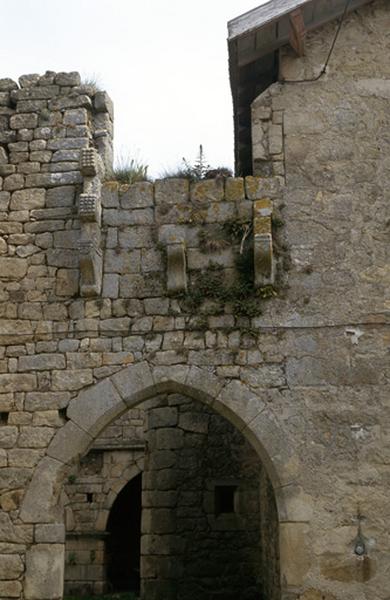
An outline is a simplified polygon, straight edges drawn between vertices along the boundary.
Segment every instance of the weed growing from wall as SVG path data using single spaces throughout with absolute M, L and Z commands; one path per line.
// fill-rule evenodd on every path
M 110 181 L 116 181 L 125 184 L 131 184 L 142 181 L 147 181 L 148 179 L 147 171 L 149 167 L 137 159 L 131 158 L 124 156 L 119 156 L 116 165 L 114 166 L 113 171 L 109 176 Z

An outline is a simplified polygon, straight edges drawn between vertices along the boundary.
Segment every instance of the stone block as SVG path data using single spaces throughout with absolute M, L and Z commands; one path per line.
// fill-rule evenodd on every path
M 308 524 L 304 523 L 293 523 L 281 523 L 279 531 L 280 539 L 281 567 L 281 575 L 287 586 L 298 588 L 302 586 L 306 575 L 310 568 L 311 558 L 311 553 L 307 543 Z
M 178 413 L 177 408 L 173 407 L 163 407 L 159 408 L 155 408 L 149 411 L 148 416 L 148 428 L 152 429 L 156 428 L 165 427 L 173 427 L 177 425 L 178 419 Z
M 18 555 L 6 554 L 2 554 L 0 565 L 0 580 L 9 580 L 18 579 L 24 571 L 24 566 L 20 556 Z
M 88 95 L 82 94 L 72 94 L 67 96 L 62 96 L 49 100 L 49 110 L 54 111 L 61 111 L 66 109 L 75 108 L 83 108 L 92 109 L 92 101 Z M 88 141 L 87 137 L 85 141 Z
M 20 433 L 18 443 L 21 448 L 42 448 L 46 449 L 52 438 L 55 432 L 55 429 L 51 427 L 25 426 L 20 427 Z
M 41 543 L 44 544 L 48 543 L 51 544 L 63 544 L 65 541 L 65 528 L 64 524 L 38 524 L 35 528 L 35 542 L 39 544 Z
M 232 381 L 225 386 L 217 397 L 215 404 L 215 408 L 225 416 L 240 430 L 244 429 L 245 424 L 254 420 L 265 408 L 265 403 L 258 395 L 250 391 L 250 389 L 239 381 Z
M 54 370 L 52 374 L 52 389 L 60 391 L 78 390 L 93 383 L 92 369 L 76 369 L 78 370 L 65 371 L 67 370 L 62 371 Z M 27 378 L 27 375 L 23 376 Z
M 269 128 L 269 151 L 271 155 L 277 155 L 283 153 L 283 129 L 281 125 L 273 124 Z
M 68 421 L 57 433 L 49 445 L 47 452 L 47 456 L 52 458 L 62 463 L 70 463 L 84 454 L 94 439 L 87 433 L 72 421 Z
M 64 231 L 54 232 L 53 240 L 53 244 L 55 248 L 68 249 L 73 249 L 77 247 L 77 243 L 79 239 L 79 235 L 80 235 L 78 230 L 66 230 Z
M 110 380 L 106 380 L 80 393 L 69 405 L 67 412 L 67 416 L 81 428 L 86 431 L 93 437 L 97 436 L 102 430 L 107 425 L 127 409 L 126 405 L 123 402 L 116 389 L 113 385 Z
M 145 208 L 154 206 L 154 185 L 149 182 L 138 182 L 128 186 L 121 186 L 119 190 L 119 198 L 120 206 L 124 209 Z
M 225 197 L 226 201 L 239 201 L 244 199 L 245 197 L 244 179 L 240 177 L 235 178 L 233 177 L 228 177 L 225 182 Z
M 63 544 L 36 544 L 29 549 L 26 555 L 25 596 L 25 600 L 55 600 L 62 597 L 63 589 L 65 548 Z
M 33 129 L 38 126 L 38 115 L 34 113 L 19 113 L 10 117 L 10 129 Z
M 0 344 L 13 344 L 15 341 L 15 336 L 19 336 L 17 338 L 19 343 L 23 343 L 31 341 L 33 333 L 31 322 L 26 320 L 16 320 L 0 319 Z
M 32 73 L 34 74 L 26 74 L 19 77 L 19 84 L 21 88 L 30 88 L 34 86 L 38 83 L 40 77 L 39 74 Z
M 23 374 L 20 373 L 16 374 L 0 374 L 0 388 L 2 391 L 2 393 L 13 392 L 34 391 L 37 387 L 37 380 L 35 374 Z
M 102 297 L 114 299 L 118 298 L 119 294 L 119 275 L 115 274 L 105 274 L 103 277 L 103 284 Z
M 61 296 L 66 296 L 71 297 L 75 296 L 78 292 L 79 286 L 79 271 L 71 269 L 58 269 L 57 273 L 56 284 L 56 295 Z
M 20 594 L 22 593 L 22 585 L 20 581 L 0 581 L 0 597 L 6 600 L 13 598 L 20 598 Z
M 18 371 L 42 370 L 61 369 L 65 369 L 65 360 L 64 356 L 56 354 L 48 354 L 43 353 L 33 356 L 23 356 L 19 358 L 18 367 Z
M 138 404 L 139 402 L 152 396 L 155 389 L 155 385 L 149 365 L 145 362 L 141 362 L 130 366 L 111 377 L 112 382 L 119 392 L 119 393 L 126 404 L 130 408 Z
M 82 183 L 82 174 L 78 171 L 68 171 L 70 172 L 50 173 L 39 173 L 28 175 L 26 177 L 26 187 L 49 187 L 64 186 Z
M 84 108 L 77 108 L 73 109 L 69 109 L 64 111 L 63 124 L 72 127 L 79 125 L 86 125 L 88 122 L 88 111 Z
M 16 443 L 18 436 L 18 431 L 17 427 L 7 426 L 2 426 L 0 429 L 0 448 L 11 448 L 16 445 Z
M 0 81 L 0 91 L 2 92 L 6 91 L 17 90 L 18 86 L 16 82 L 9 78 L 1 78 Z
M 38 411 L 55 410 L 63 409 L 68 405 L 70 397 L 70 393 L 66 391 L 64 392 L 31 392 L 26 394 L 25 403 L 25 409 L 30 412 Z
M 12 142 L 16 141 L 16 131 L 13 131 L 6 129 L 0 131 L 0 143 L 5 144 L 12 143 Z
M 22 504 L 20 516 L 21 520 L 25 523 L 54 523 L 58 522 L 58 517 L 62 518 L 62 512 L 60 508 L 56 508 L 61 483 L 65 468 L 63 463 L 46 456 L 40 462 L 36 468 L 32 479 L 27 489 Z
M 128 333 L 130 329 L 130 325 L 131 321 L 128 317 L 121 317 L 123 318 L 103 319 L 100 322 L 100 331 L 105 334 L 110 334 L 123 335 Z
M 49 248 L 47 252 L 47 264 L 51 266 L 57 267 L 61 267 L 69 269 L 74 269 L 78 267 L 79 263 L 79 254 L 77 249 L 53 249 Z
M 97 91 L 94 97 L 94 105 L 96 112 L 107 112 L 109 115 L 111 120 L 113 120 L 114 110 L 113 103 L 107 92 L 103 91 Z
M 1 177 L 5 177 L 14 174 L 16 171 L 16 166 L 11 164 L 0 164 L 0 175 Z
M 259 177 L 247 176 L 245 179 L 245 183 L 246 197 L 251 200 L 255 200 L 267 197 L 273 199 L 280 197 L 282 191 L 281 188 L 280 178 L 276 177 Z
M 119 230 L 119 245 L 124 248 L 147 248 L 154 247 L 154 243 L 152 235 L 151 227 L 135 225 L 123 231 Z
M 200 413 L 193 413 L 189 412 L 187 413 L 180 414 L 179 422 L 178 426 L 185 431 L 193 432 L 194 433 L 207 434 L 208 431 L 209 419 L 208 415 Z
M 25 179 L 23 175 L 21 174 L 15 174 L 17 173 L 7 176 L 4 180 L 3 187 L 4 191 L 10 191 L 19 190 L 23 188 L 25 184 Z M 27 183 L 27 187 L 29 187 L 28 185 Z
M 188 391 L 188 395 L 193 398 L 199 400 L 208 404 L 212 404 L 220 392 L 225 382 L 206 370 L 195 366 L 191 366 L 185 384 Z
M 191 183 L 191 201 L 197 204 L 200 203 L 217 202 L 223 200 L 224 196 L 224 183 L 223 179 L 214 179 L 210 180 L 207 180 Z
M 79 86 L 81 83 L 81 78 L 79 72 L 60 72 L 55 75 L 54 80 L 54 84 L 61 86 Z
M 178 204 L 187 203 L 189 199 L 189 181 L 185 179 L 173 179 L 157 180 L 155 183 L 155 204 Z

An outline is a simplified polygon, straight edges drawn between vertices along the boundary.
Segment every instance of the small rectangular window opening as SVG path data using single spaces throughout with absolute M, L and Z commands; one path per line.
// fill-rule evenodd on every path
M 215 512 L 216 516 L 223 514 L 230 514 L 235 513 L 235 497 L 237 489 L 237 485 L 216 485 L 215 488 Z
M 93 501 L 93 493 L 87 493 L 87 501 L 88 503 L 92 503 Z
M 62 408 L 58 410 L 59 417 L 67 421 L 69 420 L 67 416 L 67 408 Z
M 8 421 L 9 413 L 7 412 L 0 412 L 0 425 L 7 425 Z

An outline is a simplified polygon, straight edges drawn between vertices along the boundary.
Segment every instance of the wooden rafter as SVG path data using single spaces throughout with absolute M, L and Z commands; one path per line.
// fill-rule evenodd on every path
M 305 41 L 306 31 L 302 9 L 299 8 L 290 13 L 289 17 L 290 23 L 290 34 L 289 38 L 290 44 L 297 54 L 300 57 L 304 56 L 305 48 Z

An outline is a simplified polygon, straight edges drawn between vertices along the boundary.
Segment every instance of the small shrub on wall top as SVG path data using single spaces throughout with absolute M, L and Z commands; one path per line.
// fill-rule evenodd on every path
M 181 165 L 175 169 L 167 170 L 162 173 L 162 178 L 183 178 L 188 179 L 191 181 L 199 181 L 207 179 L 213 179 L 219 177 L 228 177 L 232 176 L 232 171 L 226 167 L 220 167 L 212 168 L 207 162 L 202 144 L 200 145 L 197 157 L 194 163 L 189 162 L 186 158 L 182 158 Z

